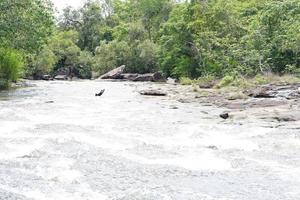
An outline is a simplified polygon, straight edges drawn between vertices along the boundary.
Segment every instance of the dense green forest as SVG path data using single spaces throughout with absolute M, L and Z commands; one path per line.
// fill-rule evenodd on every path
M 300 66 L 300 0 L 194 0 L 186 1 L 164 0 L 87 0 L 80 9 L 65 8 L 59 17 L 55 17 L 53 5 L 48 0 L 0 0 L 0 82 L 1 88 L 8 86 L 10 82 L 16 81 L 18 77 L 29 77 L 38 79 L 47 74 L 54 74 L 60 70 L 70 70 L 74 75 L 80 78 L 91 78 L 94 72 L 99 75 L 121 65 L 126 65 L 127 72 L 143 73 L 161 71 L 167 76 L 197 78 L 203 76 L 222 77 L 227 74 L 237 74 L 243 76 L 253 76 L 257 74 L 270 72 L 278 74 L 291 73 L 298 73 Z

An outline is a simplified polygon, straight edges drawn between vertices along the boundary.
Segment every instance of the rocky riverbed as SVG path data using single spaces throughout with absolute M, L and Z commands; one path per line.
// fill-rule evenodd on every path
M 32 86 L 0 93 L 0 199 L 19 200 L 99 200 L 103 199 L 122 200 L 174 200 L 271 200 L 294 200 L 300 197 L 300 118 L 300 110 L 299 97 L 286 98 L 286 93 L 298 91 L 297 87 L 277 90 L 279 86 L 271 89 L 277 93 L 275 98 L 253 98 L 243 99 L 227 98 L 226 94 L 209 89 L 197 91 L 192 87 L 167 84 L 95 81 L 63 82 L 49 82 L 37 81 L 28 83 Z M 167 96 L 144 96 L 139 93 L 146 90 L 159 91 Z M 106 92 L 98 98 L 94 95 L 104 88 Z M 226 112 L 230 114 L 228 119 L 221 118 L 220 114 Z

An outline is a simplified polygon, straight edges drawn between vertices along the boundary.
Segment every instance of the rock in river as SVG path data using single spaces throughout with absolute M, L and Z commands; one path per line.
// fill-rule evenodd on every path
M 142 95 L 151 96 L 167 96 L 167 93 L 161 91 L 155 90 L 145 90 L 138 92 Z
M 219 115 L 221 116 L 220 117 L 224 119 L 228 119 L 229 117 L 229 113 L 223 113 Z
M 65 75 L 58 75 L 53 78 L 56 80 L 66 80 L 69 78 Z

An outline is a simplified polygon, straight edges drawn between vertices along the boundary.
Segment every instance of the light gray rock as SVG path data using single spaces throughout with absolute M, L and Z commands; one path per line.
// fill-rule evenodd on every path
M 65 75 L 58 75 L 53 78 L 56 80 L 66 80 L 69 78 Z
M 101 76 L 100 75 L 100 79 L 122 79 L 122 76 L 121 75 L 124 71 L 126 66 L 124 65 L 123 65 L 119 67 L 110 71 L 107 73 Z

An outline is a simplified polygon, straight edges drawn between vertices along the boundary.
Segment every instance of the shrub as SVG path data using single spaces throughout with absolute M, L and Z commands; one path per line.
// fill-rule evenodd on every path
M 243 76 L 239 75 L 226 75 L 216 86 L 216 88 L 221 88 L 230 86 L 235 87 L 242 88 L 246 88 L 251 86 L 251 83 L 248 81 Z
M 90 79 L 92 77 L 92 73 L 93 57 L 91 53 L 87 51 L 81 51 L 80 53 L 78 67 L 77 67 L 78 69 L 79 77 L 85 79 Z
M 23 67 L 23 60 L 21 54 L 17 51 L 13 49 L 7 48 L 0 48 L 0 89 L 5 89 L 9 87 L 10 82 L 14 82 L 17 81 L 18 77 L 19 77 Z
M 234 82 L 235 78 L 234 76 L 230 75 L 226 75 L 219 83 L 217 86 L 217 88 L 221 88 L 224 87 L 229 86 Z

